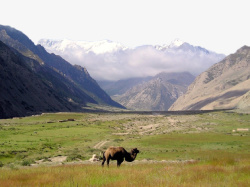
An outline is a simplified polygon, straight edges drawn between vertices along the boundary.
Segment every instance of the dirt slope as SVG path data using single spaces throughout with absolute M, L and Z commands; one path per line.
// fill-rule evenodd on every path
M 195 80 L 189 87 L 187 93 L 179 98 L 177 100 L 170 108 L 169 110 L 204 110 L 223 109 L 227 109 L 236 108 L 244 106 L 246 108 L 250 105 L 249 100 L 243 100 L 245 101 L 243 105 L 239 103 L 243 97 L 250 89 L 250 47 L 244 46 L 235 53 L 230 55 L 220 62 L 214 65 L 206 71 L 199 75 Z

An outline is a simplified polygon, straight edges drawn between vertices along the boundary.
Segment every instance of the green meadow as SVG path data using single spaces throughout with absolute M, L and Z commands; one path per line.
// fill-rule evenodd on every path
M 0 186 L 130 186 L 246 186 L 250 185 L 250 115 L 226 111 L 218 111 L 209 113 L 182 115 L 156 114 L 104 113 L 49 113 L 28 117 L 0 120 Z M 140 151 L 136 159 L 132 164 L 123 162 L 120 168 L 116 168 L 116 162 L 112 161 L 110 168 L 102 168 L 100 162 L 92 163 L 88 161 L 94 154 L 98 155 L 109 146 L 122 146 L 128 151 L 136 146 Z M 62 157 L 66 160 L 54 163 L 52 158 Z

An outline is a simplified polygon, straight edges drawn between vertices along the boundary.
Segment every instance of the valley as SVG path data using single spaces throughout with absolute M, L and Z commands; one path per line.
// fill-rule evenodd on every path
M 120 81 L 115 82 L 113 85 L 108 85 L 106 88 L 103 84 L 102 88 L 108 92 L 111 92 L 117 90 L 117 94 L 115 94 L 111 95 L 112 99 L 126 107 L 128 109 L 138 111 L 167 111 L 170 107 L 178 98 L 186 93 L 188 86 L 192 83 L 195 78 L 194 76 L 187 72 L 170 73 L 162 72 L 152 77 L 148 77 L 144 79 L 138 79 L 142 81 L 137 82 L 138 78 Z M 122 91 L 118 88 L 123 85 L 122 83 L 127 84 L 130 85 L 130 82 L 133 82 L 132 86 L 126 89 L 126 86 L 122 87 L 124 91 L 124 93 L 119 94 L 118 93 Z M 118 82 L 121 83 L 117 86 Z
M 203 48 L 180 42 L 169 46 L 145 46 L 137 48 L 136 51 L 156 51 L 162 54 L 185 54 L 188 61 L 190 55 L 200 62 L 201 58 L 213 55 L 212 60 L 208 64 L 215 64 L 196 77 L 188 72 L 160 72 L 155 75 L 145 74 L 141 77 L 125 79 L 117 81 L 100 81 L 103 90 L 85 68 L 79 65 L 72 65 L 59 56 L 49 53 L 40 45 L 35 45 L 29 38 L 19 31 L 0 25 L 0 57 L 1 67 L 0 128 L 0 186 L 55 186 L 125 186 L 132 186 L 136 185 L 151 186 L 159 185 L 164 186 L 248 186 L 249 182 L 250 144 L 249 123 L 249 47 L 245 46 L 216 64 L 215 60 L 223 56 L 208 51 Z M 111 162 L 110 168 L 101 168 L 100 154 L 110 146 L 122 146 L 128 151 L 133 148 L 138 148 L 140 152 L 134 162 L 130 163 L 124 162 L 120 169 L 116 168 L 116 162 Z M 109 54 L 104 55 L 106 60 L 115 57 Z M 93 55 L 100 58 L 103 54 Z M 162 71 L 162 64 L 158 64 Z M 116 172 L 112 176 L 110 171 Z M 112 98 L 106 92 L 110 94 Z
M 26 1 L 11 0 L 1 2 L 0 43 L 0 187 L 170 187 L 250 187 L 250 64 L 249 1 L 201 1 L 193 0 L 167 1 L 163 0 L 155 1 Z
M 136 146 L 140 151 L 136 159 L 132 164 L 124 162 L 119 170 L 116 170 L 116 163 L 112 161 L 110 170 L 115 171 L 119 174 L 124 173 L 124 179 L 128 179 L 132 176 L 125 171 L 136 172 L 138 166 L 142 168 L 141 172 L 142 181 L 149 185 L 151 182 L 142 177 L 142 173 L 159 168 L 161 171 L 167 168 L 171 168 L 171 172 L 175 173 L 179 171 L 182 166 L 182 173 L 180 177 L 185 175 L 189 167 L 191 170 L 190 176 L 194 176 L 196 172 L 192 173 L 192 169 L 203 168 L 206 175 L 211 171 L 204 169 L 210 167 L 212 172 L 220 167 L 223 180 L 228 175 L 233 175 L 234 171 L 232 167 L 242 169 L 236 174 L 242 177 L 240 181 L 247 185 L 248 178 L 244 177 L 249 160 L 250 153 L 249 148 L 250 137 L 249 130 L 250 119 L 249 114 L 236 113 L 235 111 L 216 111 L 190 112 L 183 113 L 153 112 L 135 113 L 131 112 L 61 113 L 45 113 L 41 115 L 20 118 L 6 119 L 0 119 L 0 156 L 1 160 L 0 177 L 2 184 L 24 185 L 41 184 L 51 185 L 53 181 L 61 184 L 66 185 L 72 182 L 80 184 L 93 184 L 97 182 L 93 174 L 83 174 L 88 170 L 92 170 L 98 173 L 103 172 L 109 182 L 112 177 L 108 175 L 108 169 L 101 169 L 101 161 L 93 162 L 89 161 L 93 154 L 99 155 L 100 152 L 105 150 L 108 146 L 122 146 L 129 151 Z M 44 175 L 49 170 L 54 177 L 58 175 L 55 173 L 65 170 L 67 174 L 72 173 L 72 179 L 65 177 L 61 182 Z M 21 180 L 14 177 L 23 176 L 24 172 L 28 176 L 35 172 L 41 173 L 42 178 Z M 181 182 L 177 180 L 178 176 L 173 180 L 169 179 L 174 185 L 183 184 L 184 181 L 190 184 L 199 184 L 197 183 L 191 183 L 190 179 L 186 178 Z M 110 182 L 106 183 L 102 177 L 98 177 L 98 184 L 105 184 L 110 185 Z M 206 177 L 201 180 L 205 180 L 208 185 L 217 180 L 213 177 L 212 181 L 207 181 Z M 77 177 L 85 175 L 85 180 L 81 180 Z M 119 182 L 121 179 L 115 175 L 115 181 Z M 159 180 L 164 175 L 158 175 Z M 248 129 L 246 132 L 239 129 Z M 230 180 L 231 184 L 236 183 Z

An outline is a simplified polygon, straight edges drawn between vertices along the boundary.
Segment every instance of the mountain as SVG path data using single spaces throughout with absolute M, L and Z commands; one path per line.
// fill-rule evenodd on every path
M 122 95 L 116 95 L 112 97 L 115 100 L 125 106 L 129 109 L 146 111 L 150 110 L 157 111 L 166 111 L 174 102 L 177 98 L 185 93 L 189 84 L 191 84 L 195 77 L 189 73 L 184 72 L 182 73 L 161 73 L 153 77 L 147 81 L 145 80 L 141 83 L 137 84 Z
M 16 116 L 23 116 L 33 114 L 40 112 L 73 111 L 79 111 L 80 107 L 69 102 L 64 98 L 60 97 L 60 92 L 58 92 L 50 86 L 37 74 L 33 70 L 29 63 L 32 63 L 32 66 L 36 68 L 42 68 L 39 62 L 29 59 L 28 59 L 20 54 L 16 54 L 6 45 L 0 41 L 0 104 L 0 119 L 5 118 Z
M 101 88 L 107 92 L 110 96 L 118 95 L 122 95 L 123 94 L 130 89 L 135 86 L 139 84 L 141 84 L 148 81 L 152 79 L 152 77 L 138 77 L 136 78 L 131 78 L 123 80 L 113 81 L 107 81 L 105 80 L 101 81 L 97 81 Z
M 67 60 L 72 64 L 77 64 L 86 67 L 92 76 L 97 80 L 107 80 L 114 81 L 127 79 L 137 77 L 144 77 L 153 76 L 161 72 L 180 72 L 187 71 L 194 75 L 197 75 L 209 68 L 213 64 L 218 62 L 223 59 L 225 55 L 213 52 L 201 47 L 192 45 L 186 42 L 179 40 L 175 40 L 169 44 L 159 45 L 145 45 L 132 48 L 127 47 L 119 43 L 105 40 L 93 42 L 63 40 L 59 40 L 41 39 L 38 43 L 44 47 L 48 51 L 61 56 Z
M 99 86 L 96 82 L 89 74 L 86 69 L 78 65 L 73 66 L 62 58 L 54 54 L 50 54 L 40 45 L 36 45 L 25 35 L 21 32 L 15 29 L 8 26 L 4 26 L 0 25 L 0 40 L 7 45 L 12 52 L 19 58 L 21 58 L 23 63 L 35 76 L 40 78 L 43 83 L 50 87 L 53 91 L 57 93 L 57 96 L 61 99 L 79 106 L 77 110 L 79 110 L 80 106 L 84 106 L 88 103 L 102 104 L 107 105 L 124 108 L 122 106 L 111 99 Z M 9 84 L 9 87 L 4 87 L 10 92 L 12 86 L 14 85 L 18 87 L 20 86 L 13 83 L 14 84 Z M 54 107 L 54 111 L 62 111 L 62 108 Z M 9 68 L 10 74 L 14 74 L 16 72 L 12 72 Z M 6 102 L 12 102 L 10 97 Z M 39 112 L 42 110 L 44 112 L 49 111 L 40 109 Z M 33 113 L 35 113 L 39 110 L 34 110 Z M 4 76 L 3 81 L 1 84 L 4 84 Z M 70 110 L 75 111 L 72 107 Z M 15 114 L 19 116 L 19 112 Z M 1 68 L 1 73 L 3 73 Z M 3 63 L 5 63 L 6 59 Z
M 86 52 L 86 53 L 90 53 L 91 52 L 97 54 L 112 53 L 121 50 L 126 50 L 127 48 L 121 44 L 119 43 L 117 43 L 107 40 L 98 41 L 94 42 L 80 41 L 62 40 L 55 40 L 41 39 L 40 41 L 39 39 L 39 44 L 43 46 L 46 46 L 46 49 L 51 52 L 58 51 L 62 52 L 62 53 L 68 50 L 76 49 L 80 49 Z
M 239 112 L 245 112 L 249 113 L 250 111 L 250 91 L 249 91 L 241 97 L 236 107 Z
M 250 80 L 250 47 L 244 46 L 235 52 L 235 53 L 230 55 L 220 62 L 215 64 L 206 71 L 200 74 L 195 80 L 189 87 L 187 93 L 179 98 L 170 108 L 169 110 L 204 110 L 223 109 L 242 108 L 249 109 L 250 104 L 249 102 Z

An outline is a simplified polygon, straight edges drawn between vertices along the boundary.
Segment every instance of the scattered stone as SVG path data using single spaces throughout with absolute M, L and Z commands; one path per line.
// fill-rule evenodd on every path
M 97 155 L 95 154 L 93 154 L 92 158 L 89 159 L 90 162 L 94 162 L 99 161 L 99 159 Z
M 249 129 L 247 128 L 237 128 L 237 131 L 240 132 L 245 131 L 249 131 Z
M 235 129 L 231 131 L 234 132 L 246 132 L 250 130 L 247 128 L 237 128 L 235 131 Z

